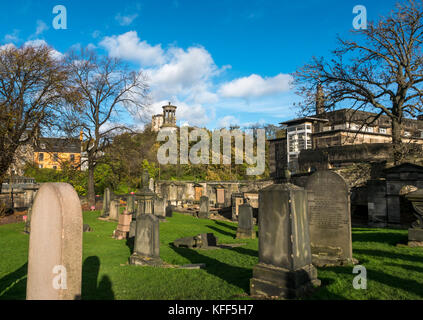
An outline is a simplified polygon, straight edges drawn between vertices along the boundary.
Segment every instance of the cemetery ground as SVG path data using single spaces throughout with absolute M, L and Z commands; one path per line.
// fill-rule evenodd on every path
M 112 239 L 112 233 L 118 223 L 98 220 L 99 212 L 84 212 L 84 223 L 88 223 L 94 231 L 83 234 L 82 299 L 142 299 L 146 300 L 179 299 L 249 299 L 249 282 L 252 277 L 252 268 L 258 261 L 258 239 L 250 240 L 235 240 L 237 225 L 233 223 L 214 220 L 202 220 L 186 215 L 176 213 L 165 223 L 160 223 L 160 256 L 166 263 L 174 265 L 205 263 L 207 268 L 193 270 L 170 268 L 141 267 L 127 264 L 132 245 L 130 241 Z M 318 277 L 322 282 L 322 286 L 306 299 L 423 299 L 423 248 L 413 248 L 396 245 L 407 241 L 407 230 L 353 228 L 353 255 L 367 270 L 367 290 L 355 290 L 352 285 L 355 275 L 352 266 L 322 268 L 318 268 Z M 23 233 L 24 222 L 0 225 L 0 299 L 25 299 L 28 247 L 29 236 Z M 209 250 L 199 249 L 175 248 L 171 244 L 175 239 L 212 231 L 218 238 L 219 244 L 240 243 L 246 244 L 238 247 Z

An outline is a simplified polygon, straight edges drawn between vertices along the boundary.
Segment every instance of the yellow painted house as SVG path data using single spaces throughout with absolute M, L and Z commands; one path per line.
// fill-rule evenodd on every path
M 80 170 L 81 164 L 81 139 L 71 138 L 46 138 L 42 137 L 34 147 L 34 161 L 38 166 L 40 168 L 45 168 L 61 170 L 64 164 L 68 163 L 75 168 Z

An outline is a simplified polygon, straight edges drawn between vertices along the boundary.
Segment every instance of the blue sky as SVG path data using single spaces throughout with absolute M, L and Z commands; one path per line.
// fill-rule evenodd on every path
M 123 0 L 119 1 L 75 0 L 18 0 L 4 2 L 0 16 L 0 45 L 12 43 L 18 46 L 30 41 L 44 41 L 63 54 L 72 47 L 90 46 L 101 53 L 119 57 L 127 61 L 135 69 L 141 69 L 149 75 L 152 98 L 151 113 L 159 113 L 162 105 L 169 100 L 178 106 L 177 117 L 179 122 L 211 128 L 234 124 L 244 125 L 257 122 L 277 124 L 295 116 L 297 111 L 292 103 L 301 101 L 289 83 L 291 73 L 315 56 L 328 56 L 336 44 L 336 35 L 351 37 L 352 21 L 355 16 L 352 12 L 354 5 L 365 5 L 369 21 L 388 13 L 394 6 L 395 0 L 306 0 L 302 1 L 268 0 Z M 54 30 L 52 23 L 55 16 L 52 12 L 55 5 L 64 5 L 67 10 L 67 30 Z M 126 120 L 137 123 L 138 119 Z

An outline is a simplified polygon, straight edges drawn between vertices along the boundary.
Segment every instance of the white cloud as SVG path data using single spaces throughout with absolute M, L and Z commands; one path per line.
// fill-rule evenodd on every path
M 7 42 L 16 42 L 20 41 L 19 37 L 19 33 L 20 31 L 16 29 L 15 28 L 11 34 L 6 34 L 4 37 L 4 41 Z
M 239 119 L 238 119 L 231 115 L 227 115 L 229 116 L 224 116 L 224 117 L 219 119 L 217 123 L 219 128 L 227 128 L 231 125 L 239 125 Z
M 131 25 L 134 20 L 138 17 L 138 14 L 136 13 L 129 15 L 122 15 L 119 13 L 115 16 L 115 20 L 122 26 L 127 26 Z
M 49 29 L 49 28 L 45 22 L 41 20 L 37 20 L 37 25 L 36 29 L 35 36 L 39 36 L 40 35 L 45 31 Z
M 223 84 L 219 90 L 220 96 L 228 98 L 245 98 L 258 97 L 280 93 L 289 91 L 291 89 L 292 77 L 291 75 L 281 73 L 274 77 L 266 77 L 264 78 L 259 75 L 253 74 L 248 77 L 240 78 Z
M 120 58 L 139 63 L 146 66 L 158 65 L 164 63 L 163 51 L 160 45 L 152 46 L 145 41 L 141 41 L 136 31 L 130 31 L 118 36 L 114 36 L 106 37 L 100 42 L 100 46 L 104 47 L 108 52 L 110 57 Z
M 47 46 L 51 47 L 45 40 L 39 39 L 35 39 L 37 40 L 31 40 L 24 43 L 24 46 L 31 46 L 35 47 L 40 46 Z M 61 59 L 63 56 L 63 54 L 53 48 L 52 47 L 51 56 L 56 59 Z

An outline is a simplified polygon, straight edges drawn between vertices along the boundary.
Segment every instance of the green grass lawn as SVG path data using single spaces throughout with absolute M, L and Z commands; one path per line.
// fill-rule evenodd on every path
M 100 212 L 84 212 L 84 223 L 88 223 L 95 231 L 84 234 L 83 253 L 82 299 L 248 299 L 249 289 L 249 281 L 252 276 L 252 268 L 258 261 L 258 240 L 235 240 L 236 224 L 210 220 L 201 220 L 177 213 L 166 223 L 160 223 L 160 253 L 162 260 L 170 264 L 206 263 L 206 269 L 194 270 L 144 267 L 127 265 L 131 244 L 124 240 L 115 240 L 110 236 L 118 223 L 97 220 Z M 408 231 L 402 230 L 357 228 L 353 231 L 353 254 L 367 269 L 367 290 L 354 290 L 352 284 L 353 279 L 352 266 L 318 269 L 318 276 L 322 281 L 322 285 L 309 299 L 423 299 L 423 248 L 396 247 L 397 243 L 406 243 Z M 0 226 L 0 299 L 25 299 L 27 266 L 28 236 L 22 232 L 24 227 L 23 223 Z M 218 238 L 220 243 L 246 243 L 241 247 L 213 250 L 192 250 L 184 248 L 174 248 L 169 244 L 178 238 L 206 232 L 213 232 Z

